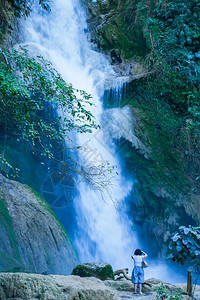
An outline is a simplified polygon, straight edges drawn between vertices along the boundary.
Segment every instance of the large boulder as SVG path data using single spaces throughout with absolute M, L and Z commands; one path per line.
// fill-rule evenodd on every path
M 73 269 L 72 275 L 77 275 L 81 277 L 95 277 L 102 280 L 110 279 L 114 279 L 114 273 L 112 268 L 110 264 L 104 263 L 100 263 L 86 263 L 78 265 Z
M 36 273 L 46 273 L 68 275 L 77 264 L 78 260 L 74 249 L 67 234 L 46 202 L 35 192 L 29 187 L 17 182 L 9 180 L 0 175 L 0 271 L 26 271 Z
M 111 288 L 105 286 L 103 282 L 95 278 L 92 280 L 84 278 L 77 276 L 60 276 L 52 275 L 48 276 L 35 274 L 15 273 L 16 274 L 8 273 L 0 273 L 0 299 L 3 300 L 9 299 L 28 300 L 38 299 L 49 300 L 92 300 L 96 299 L 101 300 L 119 300 L 118 293 Z

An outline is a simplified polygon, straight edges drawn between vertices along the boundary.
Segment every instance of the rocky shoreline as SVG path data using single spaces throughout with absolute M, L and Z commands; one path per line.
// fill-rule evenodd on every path
M 38 299 L 47 300 L 95 300 L 93 299 L 102 300 L 130 300 L 135 299 L 139 300 L 143 299 L 154 300 L 158 299 L 156 290 L 163 283 L 169 293 L 177 293 L 181 291 L 182 299 L 191 299 L 186 293 L 186 284 L 178 284 L 174 285 L 155 279 L 149 279 L 148 282 L 152 284 L 152 287 L 146 286 L 143 287 L 143 295 L 133 295 L 133 284 L 125 279 L 115 280 L 107 280 L 103 281 L 94 277 L 84 278 L 72 275 L 68 276 L 52 275 L 45 275 L 22 273 L 0 273 L 0 299 L 3 300 L 9 299 L 16 300 L 34 300 Z M 196 286 L 195 299 L 200 299 L 200 286 Z

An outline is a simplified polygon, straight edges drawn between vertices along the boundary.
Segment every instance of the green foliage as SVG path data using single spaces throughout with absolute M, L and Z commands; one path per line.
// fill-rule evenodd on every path
M 194 143 L 198 142 L 200 134 L 199 92 L 200 64 L 199 44 L 200 42 L 200 6 L 199 2 L 194 0 L 186 1 L 177 0 L 168 2 L 164 1 L 157 1 L 155 8 L 151 12 L 147 13 L 146 25 L 151 39 L 152 50 L 148 60 L 150 65 L 160 77 L 160 98 L 169 104 L 178 116 L 181 116 L 184 120 L 184 129 L 182 133 L 185 139 L 189 131 Z
M 193 291 L 193 296 L 194 294 L 196 285 L 198 281 L 200 273 L 200 227 L 195 227 L 191 226 L 187 227 L 183 226 L 180 226 L 178 230 L 171 236 L 171 240 L 169 244 L 169 254 L 170 252 L 169 258 L 170 258 L 174 261 L 176 261 L 181 264 L 187 264 L 189 267 L 190 265 L 189 270 L 195 274 L 195 285 Z
M 29 57 L 28 51 L 24 49 L 15 50 L 15 49 L 4 51 L 1 50 L 0 75 L 0 123 L 5 132 L 5 136 L 10 133 L 18 143 L 24 141 L 30 145 L 32 152 L 48 158 L 54 158 L 52 145 L 54 141 L 64 142 L 64 136 L 71 130 L 78 132 L 91 132 L 92 128 L 97 128 L 93 116 L 87 107 L 93 105 L 90 101 L 91 96 L 85 92 L 76 90 L 69 84 L 67 84 L 49 62 L 45 60 L 40 56 L 34 58 Z M 60 112 L 60 116 L 56 118 L 53 122 L 44 118 L 49 106 Z M 3 165 L 2 170 L 6 172 L 8 168 L 12 168 L 5 158 L 3 153 L 1 159 Z
M 160 99 L 160 90 L 159 79 L 155 76 L 151 75 L 151 78 L 141 79 L 133 82 L 129 85 L 128 92 L 126 99 L 127 102 L 122 102 L 122 105 L 127 104 L 131 105 L 134 110 L 134 114 L 139 122 L 135 123 L 134 130 L 137 136 L 150 151 L 149 159 L 148 160 L 132 149 L 132 147 L 124 147 L 126 152 L 124 155 L 128 160 L 128 166 L 126 167 L 133 169 L 141 187 L 140 189 L 144 198 L 148 199 L 146 204 L 148 205 L 151 198 L 155 201 L 155 197 L 154 193 L 160 189 L 165 189 L 171 196 L 175 200 L 183 190 L 184 186 L 184 192 L 188 191 L 191 188 L 185 173 L 186 168 L 183 162 L 182 149 L 180 151 L 180 142 L 177 138 L 183 125 L 183 120 L 175 114 L 170 105 Z M 161 200 L 156 200 L 158 208 L 162 205 Z M 169 205 L 166 199 L 162 201 L 165 206 Z M 170 207 L 174 204 L 171 202 Z
M 157 2 L 156 7 L 153 11 L 153 19 L 149 18 L 148 21 L 149 30 L 153 31 L 153 37 L 155 40 L 156 49 L 160 48 L 160 55 L 166 56 L 168 61 L 173 65 L 178 61 L 184 64 L 186 68 L 190 65 L 191 61 L 195 62 L 197 57 L 199 59 L 198 47 L 200 35 L 199 30 L 200 23 L 199 19 L 200 13 L 200 5 L 199 1 L 193 0 L 186 1 L 186 0 L 180 1 L 182 0 L 168 1 L 162 0 Z
M 157 294 L 156 296 L 158 300 L 165 300 L 163 299 L 172 300 L 180 300 L 182 299 L 181 290 L 179 290 L 179 292 L 175 294 L 173 292 L 173 294 L 169 292 L 169 291 L 163 283 L 162 282 L 161 286 L 156 289 Z
M 100 48 L 107 51 L 109 50 L 111 55 L 112 61 L 117 63 L 121 62 L 121 58 L 128 59 L 134 57 L 144 57 L 149 51 L 144 34 L 141 23 L 137 22 L 137 13 L 136 8 L 137 0 L 124 0 L 122 1 L 107 1 L 102 5 L 103 1 L 98 1 L 92 4 L 97 10 L 96 17 L 92 13 L 91 20 L 92 24 L 96 18 L 95 23 L 98 24 L 100 23 L 100 26 L 95 26 L 95 36 L 96 42 Z M 106 15 L 105 21 L 99 17 L 101 15 Z M 133 27 L 133 20 L 135 21 Z
M 199 142 L 200 136 L 200 97 L 199 93 L 200 81 L 200 56 L 199 52 L 200 40 L 200 6 L 199 1 L 193 0 L 185 1 L 178 0 L 168 1 L 163 0 L 151 1 L 141 0 L 136 2 L 129 0 L 128 5 L 127 16 L 128 24 L 132 24 L 132 28 L 135 28 L 137 22 L 142 25 L 144 34 L 147 40 L 147 43 L 151 50 L 146 56 L 145 65 L 150 72 L 148 76 L 142 80 L 136 82 L 136 88 L 132 96 L 131 105 L 140 107 L 146 116 L 144 123 L 145 130 L 147 126 L 151 130 L 142 136 L 145 145 L 152 147 L 152 151 L 161 168 L 166 167 L 164 160 L 166 160 L 166 155 L 176 161 L 180 166 L 184 173 L 187 177 L 193 191 L 200 192 L 199 178 L 200 160 L 200 146 Z M 162 136 L 166 137 L 165 147 L 159 141 Z M 165 148 L 171 150 L 165 153 Z
M 170 257 L 173 261 L 177 261 L 179 263 L 183 264 L 186 262 L 194 265 L 194 269 L 195 268 L 197 272 L 200 266 L 200 227 L 196 227 L 188 226 L 190 227 L 181 226 L 178 231 L 173 234 L 169 245 Z

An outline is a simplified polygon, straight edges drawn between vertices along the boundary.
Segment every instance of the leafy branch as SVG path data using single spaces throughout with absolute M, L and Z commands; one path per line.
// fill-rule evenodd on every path
M 94 115 L 88 110 L 92 105 L 91 96 L 82 90 L 74 89 L 71 84 L 67 84 L 62 78 L 49 61 L 45 60 L 42 56 L 30 57 L 26 48 L 20 48 L 18 51 L 14 49 L 0 51 L 1 58 L 0 65 L 0 124 L 4 131 L 4 145 L 7 140 L 7 136 L 11 137 L 17 143 L 26 143 L 33 154 L 43 160 L 46 158 L 55 162 L 59 171 L 60 175 L 65 177 L 72 173 L 80 175 L 80 178 L 84 179 L 102 194 L 106 191 L 110 195 L 109 189 L 112 184 L 112 179 L 114 168 L 107 164 L 95 165 L 90 165 L 82 164 L 68 155 L 65 144 L 67 138 L 69 145 L 72 141 L 68 136 L 70 131 L 82 133 L 90 132 L 100 127 L 95 122 Z M 1 169 L 7 176 L 9 172 L 14 177 L 19 176 L 19 169 L 15 167 L 7 160 L 3 149 L 1 157 Z M 54 144 L 58 144 L 59 151 L 63 153 L 55 153 L 54 148 Z M 77 146 L 73 144 L 73 148 L 80 148 L 80 145 Z M 54 111 L 53 118 L 49 110 Z
M 195 227 L 191 226 L 187 227 L 183 226 L 180 226 L 178 230 L 171 236 L 171 240 L 169 244 L 169 258 L 181 264 L 186 264 L 190 266 L 190 271 L 194 272 L 196 276 L 196 278 L 195 287 L 200 274 L 200 227 Z M 195 288 L 194 286 L 193 294 L 194 294 Z
M 35 58 L 30 58 L 26 49 L 20 48 L 19 52 L 15 49 L 0 51 L 2 58 L 0 64 L 0 125 L 5 129 L 5 134 L 12 133 L 12 136 L 19 142 L 23 140 L 29 143 L 33 149 L 38 145 L 42 155 L 46 155 L 49 158 L 53 157 L 52 144 L 48 141 L 59 141 L 63 144 L 65 135 L 72 130 L 83 133 L 92 131 L 92 129 L 100 127 L 95 122 L 92 114 L 87 108 L 91 106 L 91 96 L 84 91 L 75 89 L 64 81 L 60 75 L 53 67 L 51 63 L 39 56 Z M 60 116 L 54 118 L 53 122 L 46 117 L 49 106 L 59 111 Z

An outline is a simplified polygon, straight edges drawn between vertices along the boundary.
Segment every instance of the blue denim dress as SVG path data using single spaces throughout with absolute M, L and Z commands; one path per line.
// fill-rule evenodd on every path
M 134 262 L 134 266 L 132 274 L 132 282 L 136 284 L 143 284 L 144 282 L 144 271 L 142 265 L 142 263 L 144 256 L 133 255 L 135 256 L 133 256 Z
M 142 267 L 136 266 L 133 268 L 132 275 L 132 282 L 136 284 L 143 284 L 144 282 L 144 271 Z

